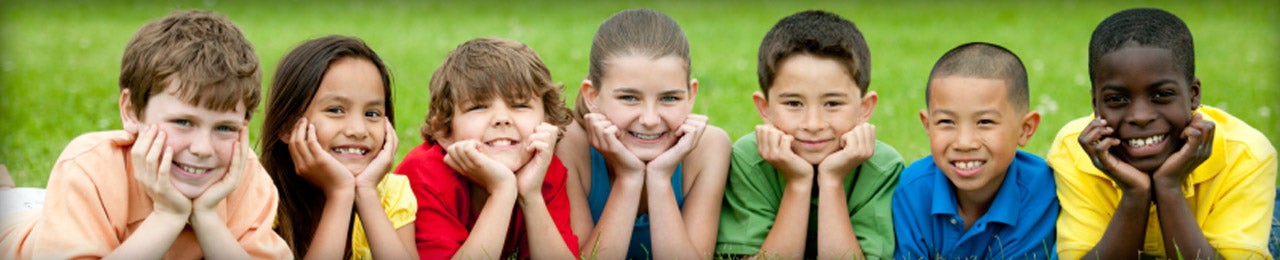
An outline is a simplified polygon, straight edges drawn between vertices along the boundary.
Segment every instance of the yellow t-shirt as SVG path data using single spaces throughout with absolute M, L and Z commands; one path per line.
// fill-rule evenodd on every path
M 1270 259 L 1267 245 L 1275 195 L 1277 166 L 1275 149 L 1264 135 L 1244 122 L 1216 108 L 1203 106 L 1195 111 L 1216 124 L 1211 156 L 1190 174 L 1183 190 L 1194 217 L 1210 244 L 1228 259 Z M 1099 242 L 1121 198 L 1121 191 L 1111 179 L 1097 169 L 1076 140 L 1093 116 L 1072 120 L 1059 131 L 1046 158 L 1056 173 L 1057 193 L 1062 208 L 1057 224 L 1057 251 L 1062 259 L 1079 259 Z M 1156 210 L 1153 203 L 1150 209 L 1147 231 L 1142 249 L 1142 254 L 1164 258 L 1165 252 Z M 1184 252 L 1190 258 L 1194 253 Z
M 412 224 L 416 217 L 417 203 L 410 187 L 408 179 L 403 175 L 391 173 L 386 175 L 376 188 L 381 198 L 381 204 L 394 228 L 398 229 L 406 225 Z M 351 241 L 352 253 L 352 259 L 372 259 L 373 255 L 358 214 L 353 222 Z

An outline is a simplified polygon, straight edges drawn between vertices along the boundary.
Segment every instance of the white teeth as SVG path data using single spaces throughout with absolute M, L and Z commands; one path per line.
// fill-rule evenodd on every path
M 490 146 L 509 146 L 513 144 L 513 141 L 503 139 L 505 140 L 497 140 L 490 142 Z
M 643 140 L 653 140 L 658 138 L 662 136 L 662 134 L 651 134 L 653 135 L 647 134 L 642 134 L 634 132 L 629 132 L 631 135 Z
M 1152 137 L 1143 138 L 1131 139 L 1127 141 L 1130 146 L 1137 147 L 1142 147 L 1157 143 L 1164 139 L 1163 135 L 1150 136 Z
M 964 162 L 957 162 L 953 164 L 958 168 L 963 170 L 967 170 L 974 169 L 985 164 L 985 162 L 983 161 L 968 161 Z
M 198 174 L 203 174 L 207 169 L 196 168 L 187 166 L 179 166 L 185 171 L 190 172 L 190 173 L 200 175 Z
M 359 148 L 334 148 L 333 151 L 342 154 L 354 154 L 361 155 L 366 154 L 367 150 Z

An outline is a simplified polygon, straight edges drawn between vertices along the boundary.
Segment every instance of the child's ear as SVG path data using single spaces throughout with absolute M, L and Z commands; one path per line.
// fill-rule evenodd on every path
M 869 122 L 878 101 L 878 94 L 874 91 L 868 91 L 862 98 L 860 106 L 861 106 L 861 113 L 859 116 L 859 122 L 864 123 Z
M 696 95 L 698 91 L 699 85 L 699 83 L 697 79 L 690 79 L 688 99 L 690 105 L 695 104 Z
M 138 118 L 139 110 L 138 112 L 130 101 L 131 95 L 130 90 L 126 88 L 121 90 L 119 101 L 119 109 L 123 127 L 126 132 L 136 135 L 139 131 L 140 127 L 140 121 Z
M 919 111 L 919 118 L 922 125 L 927 132 L 929 129 L 929 124 L 928 113 L 927 109 L 923 109 Z
M 772 125 L 771 121 L 769 117 L 768 108 L 769 105 L 765 94 L 759 91 L 753 92 L 752 98 L 758 113 L 764 123 Z
M 1199 108 L 1201 103 L 1200 102 L 1200 97 L 1201 81 L 1195 76 L 1190 83 L 1189 88 L 1189 92 L 1191 99 L 1191 107 L 1193 111 Z
M 590 112 L 594 112 L 598 111 L 597 108 L 596 99 L 599 95 L 599 91 L 594 87 L 593 82 L 588 79 L 584 79 L 581 84 L 579 94 L 585 98 L 583 100 L 585 104 Z
M 1041 118 L 1038 112 L 1033 110 L 1026 113 L 1026 114 L 1022 119 L 1021 130 L 1018 141 L 1018 145 L 1021 147 L 1026 145 L 1029 140 L 1037 130 L 1039 125 L 1041 122 Z

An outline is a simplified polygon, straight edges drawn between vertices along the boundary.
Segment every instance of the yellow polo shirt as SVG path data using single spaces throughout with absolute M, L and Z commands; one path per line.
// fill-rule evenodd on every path
M 1195 219 L 1210 244 L 1228 259 L 1271 259 L 1267 246 L 1275 196 L 1277 165 L 1275 148 L 1264 135 L 1241 120 L 1215 108 L 1203 106 L 1195 111 L 1216 124 L 1212 155 L 1189 176 L 1183 190 Z M 1063 259 L 1079 259 L 1098 243 L 1119 203 L 1122 193 L 1114 181 L 1098 170 L 1078 143 L 1077 137 L 1094 116 L 1072 120 L 1060 130 L 1051 146 L 1046 160 L 1056 172 L 1057 194 L 1062 207 L 1057 224 L 1057 251 Z M 1165 250 L 1154 202 L 1150 209 L 1147 231 L 1142 249 L 1144 255 L 1164 258 Z M 1186 252 L 1188 258 L 1194 257 L 1194 253 Z

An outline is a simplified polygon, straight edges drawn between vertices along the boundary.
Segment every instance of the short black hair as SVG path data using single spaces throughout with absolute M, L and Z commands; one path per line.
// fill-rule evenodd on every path
M 870 52 L 863 35 L 854 23 L 835 14 L 817 10 L 809 10 L 790 15 L 777 22 L 765 36 L 761 44 L 758 55 L 758 77 L 761 90 L 765 95 L 776 77 L 778 67 L 783 60 L 798 54 L 806 54 L 835 59 L 842 65 L 864 96 L 870 83 Z
M 1003 80 L 1007 82 L 1008 92 L 1008 100 L 1017 109 L 1024 112 L 1029 106 L 1029 95 L 1027 74 L 1024 65 L 1017 55 L 1005 48 L 996 44 L 981 42 L 971 42 L 955 47 L 943 55 L 935 64 L 929 76 L 930 83 L 933 79 L 951 76 L 956 76 Z M 926 81 L 926 106 L 930 99 L 931 88 Z
M 1194 48 L 1192 36 L 1186 24 L 1179 18 L 1173 14 L 1160 9 L 1148 8 L 1136 8 L 1120 11 L 1110 16 L 1101 22 L 1093 31 L 1089 46 L 1088 63 L 1091 82 L 1098 76 L 1099 65 L 1101 57 L 1125 47 L 1127 43 L 1132 42 L 1140 46 L 1166 49 L 1172 52 L 1174 65 L 1182 68 L 1188 81 L 1194 80 Z

